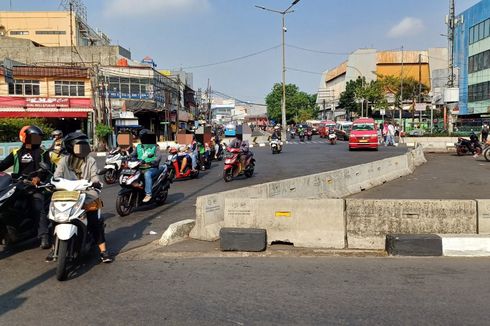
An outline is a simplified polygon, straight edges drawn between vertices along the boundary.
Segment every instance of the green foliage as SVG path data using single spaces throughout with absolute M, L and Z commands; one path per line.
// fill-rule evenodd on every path
M 101 140 L 106 140 L 109 135 L 113 132 L 112 129 L 112 128 L 105 124 L 101 123 L 100 123 L 96 125 L 96 127 L 95 132 L 98 139 Z
M 365 82 L 364 78 L 359 77 L 355 80 L 347 81 L 345 91 L 340 94 L 339 103 L 340 107 L 346 110 L 347 116 L 354 112 L 359 114 L 361 110 L 361 106 L 358 100 L 363 97 L 363 85 Z
M 316 105 L 316 94 L 308 94 L 305 92 L 299 90 L 299 87 L 294 84 L 286 84 L 286 119 L 289 123 L 292 121 L 303 121 L 315 118 L 318 114 L 318 109 Z M 281 110 L 282 88 L 282 84 L 275 83 L 272 90 L 266 97 L 267 111 L 269 119 L 275 120 L 277 122 L 281 122 Z
M 49 123 L 46 119 L 32 118 L 2 118 L 0 121 L 0 142 L 18 142 L 19 140 L 18 136 L 20 130 L 23 126 L 30 125 L 36 125 L 43 130 L 44 136 L 45 139 L 49 139 L 51 133 L 54 129 Z

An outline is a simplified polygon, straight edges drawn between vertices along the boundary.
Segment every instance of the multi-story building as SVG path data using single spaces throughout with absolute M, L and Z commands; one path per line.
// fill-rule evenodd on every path
M 443 48 L 433 48 L 423 51 L 379 51 L 375 49 L 359 49 L 350 54 L 347 60 L 338 66 L 324 72 L 322 76 L 317 98 L 317 103 L 320 107 L 323 117 L 330 119 L 345 116 L 346 111 L 339 107 L 339 101 L 341 93 L 345 91 L 346 85 L 348 81 L 355 80 L 359 77 L 364 77 L 367 83 L 376 79 L 379 75 L 388 76 L 403 76 L 403 78 L 413 78 L 418 81 L 421 77 L 421 83 L 431 88 L 433 80 L 431 79 L 432 71 L 447 67 L 447 49 Z
M 103 33 L 95 30 L 88 25 L 85 18 L 73 11 L 42 11 L 36 12 L 0 11 L 0 35 L 30 40 L 40 45 L 49 47 L 58 46 L 79 46 L 106 45 L 110 45 L 110 39 Z
M 457 22 L 455 30 L 454 55 L 454 64 L 459 70 L 459 115 L 463 117 L 489 117 L 490 109 L 490 0 L 483 0 L 457 16 Z

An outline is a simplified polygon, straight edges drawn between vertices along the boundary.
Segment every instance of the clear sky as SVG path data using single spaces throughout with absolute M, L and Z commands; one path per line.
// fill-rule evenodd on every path
M 277 47 L 281 42 L 281 16 L 255 8 L 254 4 L 277 9 L 286 9 L 292 1 L 288 0 L 85 0 L 89 23 L 109 35 L 113 42 L 131 50 L 133 59 L 140 60 L 147 55 L 152 56 L 160 69 L 176 69 L 204 65 L 244 56 L 264 50 L 272 49 L 261 54 L 225 64 L 198 68 L 184 69 L 194 73 L 194 88 L 205 88 L 209 77 L 212 88 L 240 99 L 264 104 L 264 97 L 271 90 L 273 83 L 281 81 L 281 49 Z M 346 59 L 345 54 L 361 47 L 373 47 L 379 49 L 394 49 L 402 46 L 406 49 L 422 49 L 447 46 L 447 40 L 439 34 L 446 34 L 445 16 L 448 12 L 449 0 L 301 0 L 295 7 L 295 12 L 286 16 L 286 43 L 290 45 L 286 49 L 287 82 L 297 84 L 303 91 L 315 93 L 320 82 L 321 72 L 335 66 Z M 0 0 L 0 10 L 15 10 L 59 10 L 61 0 Z M 479 0 L 456 0 L 456 12 L 462 12 Z M 296 47 L 335 53 L 331 54 L 305 51 Z M 311 73 L 300 72 L 295 70 L 303 70 Z

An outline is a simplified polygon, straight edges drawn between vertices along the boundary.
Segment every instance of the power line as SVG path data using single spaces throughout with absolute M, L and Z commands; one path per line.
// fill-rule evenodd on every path
M 373 53 L 365 53 L 345 52 L 341 52 L 327 51 L 323 50 L 311 49 L 295 45 L 290 44 L 286 44 L 286 46 L 292 48 L 309 52 L 322 54 L 335 55 L 369 55 Z M 399 50 L 402 48 L 393 48 L 395 49 L 383 50 L 384 51 L 390 51 Z M 376 52 L 380 52 L 377 49 Z
M 287 67 L 288 70 L 299 72 L 310 74 L 321 75 L 323 75 L 323 73 L 316 72 L 305 70 L 299 69 L 297 68 Z
M 266 106 L 266 104 L 260 103 L 255 103 L 248 101 L 242 100 L 235 97 L 219 91 L 214 89 L 210 92 L 213 94 L 214 94 L 228 98 L 235 100 L 237 102 L 246 104 L 250 105 L 265 106 Z
M 276 46 L 259 51 L 242 56 L 217 62 L 200 65 L 182 67 L 182 69 L 194 69 L 207 67 L 225 64 L 241 60 L 258 55 L 265 53 L 278 48 L 282 46 L 280 45 L 276 45 Z

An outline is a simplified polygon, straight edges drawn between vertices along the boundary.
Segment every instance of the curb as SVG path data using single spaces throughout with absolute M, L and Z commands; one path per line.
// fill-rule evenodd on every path
M 391 234 L 386 236 L 386 250 L 389 255 L 394 256 L 435 256 L 458 257 L 486 257 L 490 256 L 490 235 L 462 234 Z

